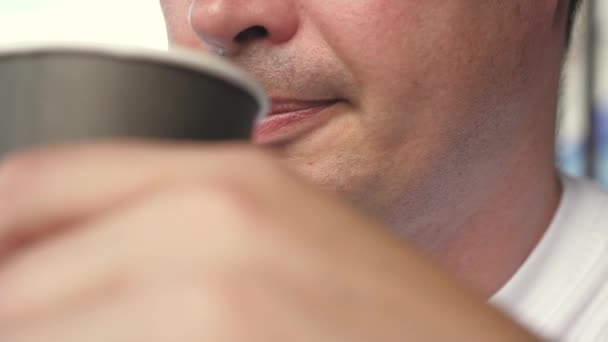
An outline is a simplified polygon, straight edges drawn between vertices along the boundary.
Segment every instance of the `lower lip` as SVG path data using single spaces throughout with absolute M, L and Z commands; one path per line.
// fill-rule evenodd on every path
M 335 106 L 339 101 L 334 102 L 297 111 L 272 115 L 267 118 L 256 126 L 254 133 L 254 140 L 262 143 L 293 138 L 296 134 L 301 134 L 314 128 L 323 122 L 325 115 L 321 115 L 331 108 Z

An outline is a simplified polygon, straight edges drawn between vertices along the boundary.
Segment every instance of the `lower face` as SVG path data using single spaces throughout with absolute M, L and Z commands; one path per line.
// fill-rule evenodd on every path
M 455 198 L 469 190 L 465 188 L 491 172 L 497 158 L 510 149 L 517 131 L 527 124 L 542 84 L 538 79 L 544 77 L 543 53 L 552 34 L 547 1 L 397 0 L 303 0 L 297 2 L 301 21 L 298 33 L 289 41 L 278 46 L 262 42 L 249 46 L 231 60 L 259 79 L 271 96 L 318 100 L 314 107 L 299 112 L 286 105 L 283 114 L 273 117 L 257 128 L 256 143 L 277 150 L 296 171 L 316 183 L 339 193 L 389 223 L 414 222 L 419 218 L 430 217 L 453 205 Z M 163 5 L 172 44 L 205 49 L 188 24 L 187 15 L 191 0 L 164 0 Z

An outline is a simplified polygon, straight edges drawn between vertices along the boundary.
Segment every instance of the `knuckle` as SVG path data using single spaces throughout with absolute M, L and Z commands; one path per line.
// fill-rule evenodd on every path
M 215 222 L 217 218 L 253 219 L 253 213 L 259 211 L 259 206 L 254 194 L 245 186 L 241 182 L 227 178 L 208 184 L 193 184 L 183 185 L 173 190 L 169 200 L 171 209 L 170 211 L 179 216 L 184 223 L 195 226 L 211 222 Z

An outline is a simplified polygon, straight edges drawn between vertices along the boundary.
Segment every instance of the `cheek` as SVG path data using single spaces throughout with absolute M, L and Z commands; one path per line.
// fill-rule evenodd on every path
M 395 65 L 394 56 L 400 53 L 401 45 L 412 35 L 418 19 L 415 13 L 420 12 L 421 5 L 412 4 L 414 1 L 398 0 L 335 0 L 331 1 L 317 0 L 306 14 L 313 21 L 313 25 L 320 31 L 320 35 L 329 45 L 340 60 L 347 65 L 352 73 L 361 76 L 362 85 L 366 86 L 366 75 L 373 71 L 383 71 Z M 377 67 L 382 64 L 382 68 Z
M 388 122 L 396 136 L 407 132 L 439 138 L 468 116 L 485 113 L 503 104 L 498 102 L 513 97 L 502 84 L 520 84 L 524 73 L 522 66 L 522 41 L 527 33 L 528 18 L 522 17 L 522 10 L 516 1 L 503 4 L 491 1 L 486 4 L 467 0 L 440 1 L 376 0 L 372 1 L 335 0 L 317 2 L 310 15 L 333 51 L 355 77 L 360 87 L 362 112 L 367 113 L 367 127 Z M 378 115 L 384 116 L 380 121 Z M 392 117 L 385 121 L 387 115 Z

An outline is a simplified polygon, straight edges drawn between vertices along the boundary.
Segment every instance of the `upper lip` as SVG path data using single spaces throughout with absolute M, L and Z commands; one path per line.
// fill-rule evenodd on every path
M 301 111 L 313 108 L 331 105 L 339 101 L 336 99 L 330 99 L 308 100 L 290 99 L 276 98 L 272 98 L 271 101 L 272 105 L 270 113 L 267 115 L 270 116 L 284 114 L 288 113 Z

